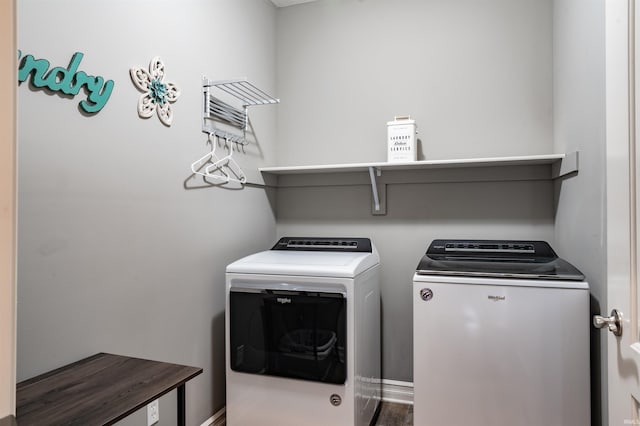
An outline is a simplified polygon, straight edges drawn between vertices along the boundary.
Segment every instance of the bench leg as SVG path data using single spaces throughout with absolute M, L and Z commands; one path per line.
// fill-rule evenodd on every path
M 181 384 L 177 389 L 177 426 L 186 426 L 186 409 L 185 404 L 186 406 L 185 389 L 185 384 Z

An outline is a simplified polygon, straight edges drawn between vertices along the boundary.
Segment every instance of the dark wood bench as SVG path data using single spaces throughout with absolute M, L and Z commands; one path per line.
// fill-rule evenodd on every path
M 38 425 L 111 425 L 138 410 L 168 392 L 177 389 L 177 425 L 185 426 L 185 383 L 203 372 L 202 368 L 194 367 L 103 353 L 95 355 L 24 381 L 17 384 L 16 420 L 19 426 Z

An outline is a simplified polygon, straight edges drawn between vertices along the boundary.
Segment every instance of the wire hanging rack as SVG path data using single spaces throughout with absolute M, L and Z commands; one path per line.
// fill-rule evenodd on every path
M 242 145 L 247 145 L 246 133 L 248 126 L 248 106 L 276 104 L 281 101 L 271 96 L 251 83 L 246 79 L 238 79 L 213 81 L 203 76 L 203 124 L 202 131 L 209 134 L 213 134 L 235 143 Z M 213 87 L 240 100 L 242 109 L 237 108 L 218 98 L 211 92 Z M 239 129 L 239 133 L 228 131 L 220 128 L 220 122 Z

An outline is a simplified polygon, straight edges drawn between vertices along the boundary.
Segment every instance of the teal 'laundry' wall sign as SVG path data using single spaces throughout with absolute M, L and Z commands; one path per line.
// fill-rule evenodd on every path
M 106 80 L 102 77 L 89 75 L 83 71 L 77 71 L 84 54 L 79 52 L 74 53 L 70 62 L 66 68 L 60 66 L 49 69 L 51 63 L 45 59 L 36 59 L 31 55 L 27 55 L 22 58 L 22 52 L 18 51 L 19 64 L 18 75 L 18 82 L 23 83 L 31 74 L 31 83 L 34 87 L 42 89 L 46 88 L 54 92 L 61 92 L 66 95 L 77 95 L 83 87 L 87 94 L 87 98 L 79 103 L 80 107 L 88 113 L 97 113 L 104 107 L 112 92 L 114 85 L 113 80 Z

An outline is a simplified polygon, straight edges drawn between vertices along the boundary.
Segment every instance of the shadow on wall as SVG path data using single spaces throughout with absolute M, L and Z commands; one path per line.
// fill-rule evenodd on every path
M 292 187 L 277 189 L 278 221 L 296 220 L 311 221 L 320 221 L 353 220 L 376 223 L 383 221 L 393 221 L 466 222 L 471 219 L 475 222 L 490 222 L 507 223 L 513 221 L 552 222 L 553 213 L 552 196 L 552 184 L 547 181 L 518 181 L 508 182 L 425 183 L 400 185 L 389 184 L 387 188 L 387 216 L 371 216 L 371 186 Z
M 602 373 L 601 371 L 603 363 L 600 351 L 602 336 L 602 331 L 591 327 L 590 361 L 591 369 L 591 412 L 592 426 L 602 426 L 602 416 L 601 393 L 602 385 L 601 381 Z M 591 293 L 590 302 L 590 314 L 589 321 L 595 315 L 602 313 L 600 303 Z
M 385 304 L 384 296 L 383 298 L 381 294 L 380 303 L 380 309 L 379 313 L 380 317 L 380 347 L 383 348 L 385 347 L 384 331 L 385 327 L 384 302 Z M 381 375 L 380 379 L 383 380 L 389 377 L 393 377 L 393 372 L 385 372 L 385 351 L 381 349 L 380 360 L 380 369 Z M 406 361 L 413 364 L 413 357 L 411 352 L 411 359 Z
M 213 413 L 217 413 L 224 405 L 226 391 L 225 352 L 226 354 L 225 341 L 225 314 L 223 310 L 222 312 L 214 316 L 211 323 L 211 338 L 212 345 L 211 349 L 212 357 L 212 363 L 209 371 L 212 376 L 212 404 L 216 401 L 223 401 L 223 406 L 213 406 Z
M 577 176 L 579 172 L 575 171 L 577 172 L 570 173 L 559 178 L 554 181 L 554 196 L 553 209 L 554 207 L 553 213 L 555 218 L 560 201 L 560 197 L 562 190 L 562 183 L 566 180 Z

